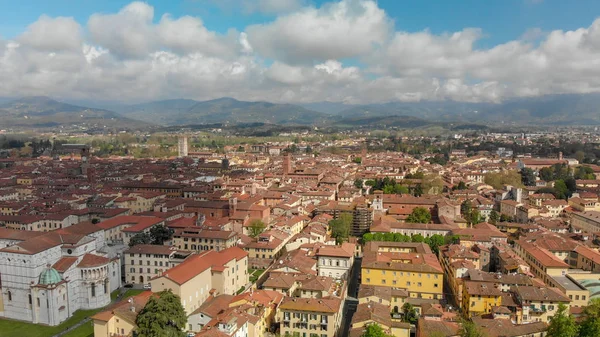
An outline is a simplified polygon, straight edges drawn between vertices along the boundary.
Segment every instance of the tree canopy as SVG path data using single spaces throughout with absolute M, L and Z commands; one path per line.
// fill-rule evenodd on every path
M 408 187 L 404 186 L 396 181 L 396 180 L 386 177 L 382 179 L 368 180 L 365 183 L 365 185 L 373 187 L 371 191 L 380 190 L 385 194 L 405 194 L 409 193 Z M 356 186 L 356 180 L 355 183 Z
M 422 178 L 422 181 L 420 185 L 418 185 L 420 188 L 422 193 L 427 194 L 436 195 L 442 193 L 444 186 L 444 182 L 440 176 L 436 174 L 428 174 Z M 414 194 L 417 195 L 418 190 L 416 190 Z
M 418 315 L 415 308 L 414 308 L 412 304 L 409 303 L 405 303 L 402 307 L 403 316 L 402 320 L 405 322 L 412 324 L 416 324 L 418 320 Z
M 568 313 L 568 308 L 564 303 L 560 303 L 557 311 L 553 317 L 551 318 L 547 332 L 548 332 L 547 337 L 574 337 L 578 336 L 578 327 L 575 322 L 573 317 Z
M 255 220 L 252 220 L 248 228 L 250 237 L 256 237 L 259 235 L 265 230 L 266 226 L 262 220 L 258 219 L 253 219 Z
M 458 332 L 461 337 L 484 337 L 485 335 L 477 325 L 471 321 L 467 320 L 462 320 L 461 322 L 461 326 Z
M 358 178 L 354 180 L 354 186 L 357 188 L 362 188 L 363 186 L 363 180 Z
M 129 242 L 129 246 L 132 247 L 139 244 L 144 244 L 163 245 L 165 241 L 170 240 L 173 234 L 173 231 L 167 227 L 163 225 L 159 225 L 157 226 L 153 226 L 148 233 L 143 232 L 136 234 L 131 238 Z
M 143 233 L 134 234 L 136 235 L 132 236 L 129 242 L 129 247 L 133 247 L 133 246 L 141 244 L 151 244 L 152 242 L 152 238 L 149 233 L 141 232 Z
M 594 172 L 592 168 L 588 166 L 580 166 L 575 169 L 574 178 L 580 180 L 592 180 L 596 179 Z
M 353 220 L 352 214 L 346 213 L 342 213 L 338 218 L 330 221 L 329 223 L 332 233 L 332 238 L 333 236 L 338 244 L 344 242 L 348 238 Z
M 583 314 L 583 320 L 580 325 L 579 336 L 582 337 L 595 337 L 600 336 L 600 298 L 596 298 L 591 300 L 587 307 L 585 307 Z
M 157 296 L 151 296 L 144 308 L 141 310 L 136 319 L 136 323 L 137 327 L 136 332 L 138 337 L 185 337 L 184 327 L 187 321 L 187 317 L 180 298 L 169 290 L 161 292 Z
M 406 220 L 407 222 L 412 223 L 429 223 L 431 220 L 431 214 L 427 208 L 421 207 L 417 207 L 413 209 L 413 211 L 409 215 Z
M 572 176 L 571 171 L 568 165 L 564 164 L 555 164 L 550 167 L 545 167 L 539 170 L 539 175 L 542 180 L 547 181 L 564 180 Z
M 493 224 L 494 226 L 499 221 L 500 217 L 499 213 L 495 210 L 493 210 L 490 212 L 489 219 L 489 223 Z
M 159 245 L 163 245 L 165 241 L 166 241 L 170 240 L 173 234 L 173 231 L 167 227 L 163 225 L 159 225 L 157 226 L 153 226 L 150 230 L 150 235 L 152 238 L 152 244 Z
M 374 323 L 367 325 L 367 326 L 364 333 L 360 336 L 363 337 L 393 337 L 393 335 L 387 334 L 379 324 Z
M 491 172 L 486 174 L 484 178 L 485 179 L 485 183 L 490 185 L 496 189 L 501 189 L 505 185 L 509 185 L 517 187 L 523 187 L 521 176 L 518 171 L 511 170 L 507 170 L 502 172 Z
M 372 241 L 399 242 L 422 242 L 428 244 L 433 252 L 437 255 L 439 251 L 439 247 L 445 244 L 453 243 L 459 239 L 453 236 L 444 236 L 437 234 L 428 237 L 424 237 L 420 234 L 410 236 L 399 233 L 365 233 L 362 238 L 363 242 L 366 243 Z
M 535 186 L 536 184 L 536 177 L 534 172 L 533 169 L 529 168 L 522 168 L 520 172 L 521 176 L 521 180 L 524 185 L 527 186 Z

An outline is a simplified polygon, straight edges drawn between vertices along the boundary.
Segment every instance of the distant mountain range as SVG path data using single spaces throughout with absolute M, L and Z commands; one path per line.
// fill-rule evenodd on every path
M 32 96 L 10 101 L 0 104 L 0 129 L 15 128 L 25 129 L 28 128 L 56 128 L 58 127 L 78 129 L 84 128 L 88 129 L 120 128 L 118 129 L 137 128 L 144 126 L 148 126 L 148 124 L 126 118 L 114 112 L 106 110 L 78 106 L 56 101 L 50 98 L 42 96 Z
M 443 123 L 459 123 L 499 125 L 600 125 L 600 94 L 579 95 L 553 95 L 530 98 L 513 99 L 499 104 L 446 101 L 399 102 L 363 105 L 347 105 L 342 103 L 324 102 L 298 105 L 240 101 L 232 98 L 223 98 L 206 101 L 183 99 L 166 100 L 133 105 L 111 105 L 111 110 L 88 107 L 64 103 L 45 97 L 31 97 L 0 103 L 0 128 L 14 127 L 27 128 L 68 126 L 79 125 L 90 127 L 126 127 L 138 128 L 153 125 L 171 126 L 209 124 L 233 125 L 255 123 L 286 125 L 357 127 L 388 127 L 411 128 Z
M 177 125 L 223 123 L 235 124 L 259 122 L 275 124 L 297 124 L 301 125 L 318 124 L 326 122 L 329 116 L 319 112 L 307 109 L 297 105 L 287 104 L 277 104 L 266 102 L 250 102 L 240 101 L 230 98 L 221 98 L 207 101 L 199 101 L 180 99 L 152 102 L 125 107 L 117 111 L 127 117 L 163 125 Z
M 600 94 L 588 94 L 584 95 L 551 95 L 532 98 L 513 99 L 499 104 L 489 103 L 475 103 L 448 101 L 398 102 L 355 106 L 337 113 L 347 118 L 352 117 L 403 115 L 422 118 L 430 121 L 447 122 L 465 122 L 497 125 L 499 123 L 511 124 L 556 125 L 600 125 Z

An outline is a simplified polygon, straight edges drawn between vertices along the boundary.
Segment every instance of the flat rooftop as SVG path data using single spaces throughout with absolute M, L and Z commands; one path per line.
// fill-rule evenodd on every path
M 582 290 L 586 290 L 586 288 L 584 287 L 576 281 L 565 275 L 566 276 L 550 276 L 566 290 L 578 291 Z

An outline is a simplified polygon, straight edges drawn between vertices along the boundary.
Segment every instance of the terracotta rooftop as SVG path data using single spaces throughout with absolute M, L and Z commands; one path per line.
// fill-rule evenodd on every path
M 180 285 L 185 283 L 200 274 L 210 269 L 214 266 L 222 269 L 224 264 L 234 259 L 239 260 L 248 256 L 248 253 L 237 247 L 231 247 L 218 252 L 214 251 L 208 251 L 201 254 L 194 254 L 178 265 L 164 272 L 161 277 L 167 278 Z
M 288 297 L 284 297 L 279 307 L 280 311 L 281 310 L 304 311 L 322 313 L 331 313 L 331 314 L 339 312 L 342 300 L 338 298 L 322 298 L 318 299 L 314 298 L 304 298 Z
M 100 256 L 93 254 L 85 254 L 81 261 L 79 262 L 78 267 L 81 268 L 90 268 L 105 265 L 111 261 L 108 258 Z
M 65 256 L 58 260 L 52 267 L 60 273 L 64 273 L 66 271 L 77 261 L 77 257 L 73 257 Z

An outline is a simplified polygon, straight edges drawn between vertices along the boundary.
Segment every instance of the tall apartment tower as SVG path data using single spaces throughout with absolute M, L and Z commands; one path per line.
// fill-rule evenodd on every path
M 188 155 L 188 146 L 187 137 L 183 136 L 185 137 L 180 137 L 178 141 L 178 156 L 181 157 L 187 157 Z

